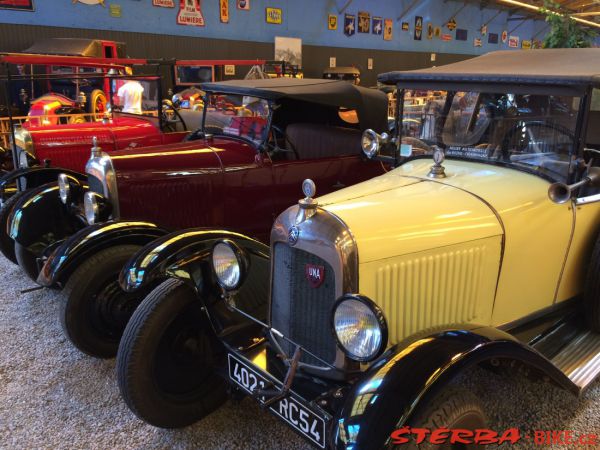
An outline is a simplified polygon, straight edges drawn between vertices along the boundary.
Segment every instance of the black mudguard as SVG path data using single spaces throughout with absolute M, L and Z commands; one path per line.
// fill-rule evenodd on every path
M 248 272 L 240 288 L 234 295 L 236 306 L 247 313 L 262 321 L 266 320 L 268 299 L 270 264 L 270 250 L 268 246 L 254 239 L 238 233 L 223 230 L 191 229 L 169 234 L 147 245 L 131 258 L 121 271 L 120 284 L 125 291 L 132 292 L 163 279 L 170 278 L 180 279 L 191 287 L 203 300 L 215 319 L 225 328 L 233 323 L 237 323 L 237 318 L 229 316 L 223 305 L 221 297 L 222 292 L 212 271 L 211 255 L 213 246 L 219 241 L 225 239 L 232 241 L 244 252 L 248 263 Z M 213 319 L 213 326 L 219 328 Z
M 28 189 L 35 188 L 48 183 L 56 182 L 59 174 L 63 173 L 68 175 L 71 178 L 85 183 L 88 177 L 84 174 L 71 170 L 58 167 L 53 167 L 35 166 L 37 167 L 22 168 L 11 171 L 0 177 L 0 196 L 4 201 L 14 193 L 17 181 L 21 182 L 21 189 Z
M 23 194 L 23 197 L 14 206 L 7 221 L 8 225 L 9 236 L 16 242 L 25 247 L 38 257 L 42 256 L 47 248 L 64 239 L 84 226 L 82 218 L 72 212 L 70 208 L 62 203 L 59 196 L 58 184 L 56 181 L 35 188 Z M 78 185 L 79 191 L 83 192 L 84 186 Z
M 332 422 L 336 424 L 333 446 L 339 449 L 355 448 L 366 449 L 377 449 L 384 448 L 393 431 L 406 425 L 410 425 L 416 414 L 458 374 L 472 366 L 495 359 L 516 361 L 533 370 L 548 377 L 561 386 L 575 393 L 579 390 L 568 378 L 547 359 L 535 350 L 517 340 L 512 336 L 495 328 L 474 326 L 445 330 L 413 337 L 389 350 L 375 363 L 358 383 L 354 384 L 344 399 L 344 404 Z M 356 407 L 363 404 L 365 410 Z
M 76 268 L 86 259 L 101 250 L 118 245 L 144 245 L 167 233 L 167 231 L 150 222 L 134 221 L 109 221 L 83 228 L 65 240 L 49 255 L 40 272 L 37 282 L 43 286 L 57 288 L 62 287 Z

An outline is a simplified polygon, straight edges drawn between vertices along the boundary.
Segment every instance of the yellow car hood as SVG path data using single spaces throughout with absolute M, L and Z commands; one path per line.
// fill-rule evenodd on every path
M 506 203 L 518 205 L 523 199 L 511 191 L 521 187 L 524 180 L 547 187 L 547 183 L 537 177 L 514 170 L 485 164 L 446 161 L 445 165 L 448 178 L 437 180 L 426 177 L 433 161 L 426 159 L 407 163 L 384 175 L 349 188 L 319 198 L 319 206 L 339 217 L 350 229 L 358 244 L 360 262 L 364 263 L 490 237 L 504 235 L 499 215 L 494 205 L 497 200 L 504 208 L 509 208 Z

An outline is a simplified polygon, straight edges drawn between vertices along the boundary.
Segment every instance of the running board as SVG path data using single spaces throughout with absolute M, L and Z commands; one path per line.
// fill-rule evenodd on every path
M 600 374 L 600 334 L 587 330 L 582 330 L 565 346 L 551 359 L 551 362 L 566 375 L 582 391 L 592 383 Z

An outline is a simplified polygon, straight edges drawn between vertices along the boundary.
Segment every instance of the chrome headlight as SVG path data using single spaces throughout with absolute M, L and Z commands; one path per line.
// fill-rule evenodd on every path
M 63 204 L 67 205 L 70 201 L 71 195 L 71 189 L 70 185 L 69 180 L 66 174 L 60 173 L 58 177 L 59 196 Z
M 346 355 L 355 361 L 366 362 L 373 360 L 381 354 L 387 345 L 388 334 L 386 321 L 382 311 L 369 298 L 359 295 L 345 295 L 336 302 L 333 308 L 332 321 L 335 334 L 339 345 Z
M 361 143 L 363 152 L 369 159 L 371 159 L 378 155 L 380 151 L 382 145 L 387 143 L 389 140 L 389 136 L 387 133 L 383 133 L 380 135 L 371 129 L 368 129 L 363 132 L 362 139 Z
M 247 264 L 243 251 L 233 242 L 229 240 L 224 240 L 219 242 L 213 247 L 212 256 L 212 264 L 215 275 L 220 286 L 226 290 L 234 290 L 239 287 L 246 273 Z
M 88 224 L 93 225 L 98 219 L 100 210 L 97 199 L 97 195 L 93 192 L 86 192 L 84 195 L 84 206 L 85 216 Z

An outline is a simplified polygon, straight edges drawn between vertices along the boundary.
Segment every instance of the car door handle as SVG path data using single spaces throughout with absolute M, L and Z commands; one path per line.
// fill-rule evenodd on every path
M 338 181 L 338 182 L 331 187 L 334 189 L 340 189 L 346 187 L 346 185 Z

